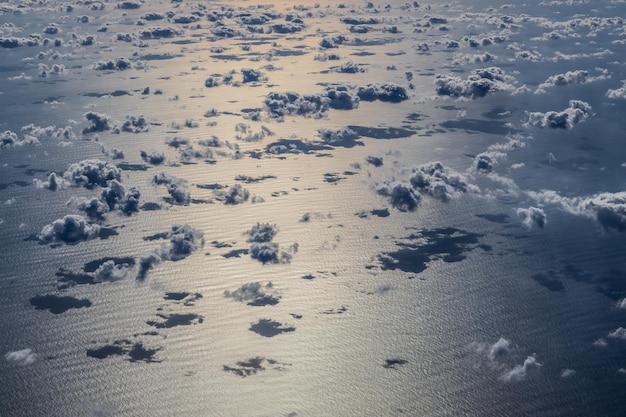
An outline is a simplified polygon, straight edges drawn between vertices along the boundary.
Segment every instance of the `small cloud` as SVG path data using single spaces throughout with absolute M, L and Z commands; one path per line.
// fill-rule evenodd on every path
M 544 228 L 547 221 L 547 217 L 543 209 L 532 206 L 528 208 L 517 208 L 516 212 L 518 216 L 522 221 L 525 226 L 530 230 L 534 225 L 540 228 Z
M 32 352 L 32 350 L 28 348 L 20 350 L 7 352 L 5 355 L 5 359 L 9 362 L 14 363 L 18 365 L 25 366 L 30 365 L 36 361 L 38 357 L 38 355 Z
M 573 377 L 576 373 L 576 371 L 572 369 L 567 368 L 562 371 L 561 376 L 563 378 L 568 378 Z
M 501 376 L 501 380 L 506 382 L 517 381 L 521 381 L 526 379 L 528 375 L 535 371 L 539 369 L 543 365 L 537 361 L 534 354 L 527 357 L 522 365 L 517 365 L 512 369 L 505 373 Z
M 489 349 L 488 355 L 487 355 L 490 360 L 494 361 L 498 359 L 504 355 L 509 352 L 510 344 L 509 340 L 501 338 L 492 345 Z
M 610 338 L 626 340 L 626 328 L 620 327 L 618 327 L 618 328 L 611 332 L 609 332 L 608 337 Z

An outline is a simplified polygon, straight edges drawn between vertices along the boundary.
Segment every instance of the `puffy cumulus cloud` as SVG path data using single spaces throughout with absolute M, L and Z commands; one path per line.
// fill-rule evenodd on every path
M 517 381 L 521 381 L 527 378 L 527 376 L 536 371 L 543 365 L 538 362 L 534 354 L 527 357 L 522 365 L 517 365 L 512 369 L 506 372 L 501 376 L 501 380 L 508 382 Z
M 548 204 L 553 204 L 561 208 L 571 214 L 585 216 L 595 220 L 599 224 L 602 229 L 607 231 L 612 229 L 622 232 L 626 232 L 626 192 L 608 193 L 601 193 L 587 197 L 564 197 L 552 190 L 544 190 L 537 192 L 528 191 L 527 193 L 530 197 L 541 203 Z
M 626 310 L 626 298 L 624 298 L 620 300 L 616 303 L 616 306 L 617 308 L 622 310 Z
M 141 158 L 146 162 L 147 162 L 154 165 L 159 165 L 165 162 L 166 158 L 164 153 L 159 151 L 154 150 L 150 151 L 141 150 L 140 153 Z
M 381 195 L 389 198 L 389 200 L 393 207 L 404 212 L 412 211 L 416 210 L 420 200 L 420 196 L 411 186 L 411 185 L 405 182 L 392 182 L 386 181 L 376 186 L 376 191 Z
M 251 282 L 245 284 L 233 291 L 228 290 L 224 291 L 224 296 L 240 302 L 245 302 L 250 306 L 265 306 L 278 304 L 280 296 L 276 295 L 272 282 L 268 282 L 264 284 L 260 282 Z
M 414 211 L 420 202 L 421 194 L 446 202 L 467 192 L 480 192 L 479 188 L 472 183 L 473 179 L 467 174 L 463 174 L 446 167 L 440 162 L 433 162 L 424 165 L 413 167 L 409 182 L 403 181 L 388 180 L 375 185 L 375 190 L 381 195 L 388 197 L 391 205 L 401 211 Z
M 370 83 L 362 86 L 340 85 L 327 85 L 322 92 L 317 94 L 303 95 L 293 92 L 280 93 L 272 92 L 267 95 L 264 102 L 267 111 L 272 118 L 280 118 L 290 115 L 298 115 L 319 118 L 323 117 L 329 109 L 344 110 L 350 110 L 358 108 L 360 100 L 367 101 L 380 101 L 396 103 L 408 99 L 408 95 L 405 88 L 395 83 Z
M 510 341 L 504 338 L 500 338 L 499 340 L 489 347 L 489 350 L 487 354 L 488 359 L 492 361 L 499 360 L 503 356 L 509 352 L 510 348 Z
M 253 259 L 256 259 L 263 263 L 288 263 L 291 259 L 291 255 L 290 253 L 279 250 L 279 244 L 272 241 L 278 231 L 277 227 L 268 223 L 258 223 L 247 231 L 248 238 L 247 241 L 251 243 L 250 250 L 250 254 Z M 295 253 L 297 250 L 297 243 L 291 246 L 291 251 Z
M 127 115 L 125 120 L 121 127 L 122 131 L 133 133 L 137 133 L 146 132 L 149 130 L 147 121 L 143 115 L 137 116 L 131 115 Z
M 93 239 L 97 238 L 100 233 L 100 226 L 96 224 L 91 224 L 87 222 L 83 216 L 77 215 L 65 215 L 62 219 L 58 219 L 49 224 L 44 226 L 38 235 L 38 239 L 42 242 L 54 242 L 77 243 L 81 241 Z
M 472 184 L 469 176 L 455 171 L 450 168 L 446 167 L 440 162 L 433 162 L 419 166 L 413 168 L 413 174 L 410 178 L 411 185 L 422 194 L 425 194 L 442 201 L 447 201 L 463 193 L 470 192 L 479 192 L 478 187 Z
M 108 131 L 114 129 L 115 125 L 113 124 L 111 119 L 108 115 L 99 113 L 94 111 L 90 111 L 85 113 L 84 117 L 89 121 L 91 125 L 83 129 L 83 134 L 98 132 Z
M 270 92 L 264 100 L 264 104 L 270 116 L 274 118 L 281 118 L 290 115 L 294 115 L 311 116 L 317 118 L 321 118 L 328 109 L 329 105 L 329 100 L 318 95 L 302 95 L 298 93 L 292 92 L 281 93 L 277 92 Z
M 408 95 L 406 89 L 398 84 L 386 82 L 387 83 L 369 83 L 365 85 L 356 87 L 356 91 L 359 98 L 364 101 L 373 101 L 377 100 L 385 102 L 390 102 L 397 103 L 408 99 Z
M 179 261 L 189 256 L 194 252 L 204 246 L 204 233 L 186 224 L 182 225 L 176 224 L 171 227 L 171 229 L 164 237 L 170 240 L 163 244 L 156 250 L 146 255 L 140 256 L 137 279 L 144 279 L 149 271 L 156 265 L 164 261 Z
M 31 349 L 28 348 L 20 350 L 7 352 L 5 355 L 5 359 L 9 362 L 24 366 L 30 365 L 36 361 L 38 357 Z
M 473 99 L 485 96 L 489 94 L 501 91 L 514 91 L 513 78 L 509 76 L 499 67 L 490 67 L 482 69 L 476 69 L 471 72 L 469 76 L 465 79 L 450 75 L 438 74 L 435 76 L 436 94 L 443 96 L 447 96 L 455 98 L 468 98 Z
M 126 70 L 132 68 L 132 63 L 128 58 L 122 57 L 118 57 L 110 60 L 103 61 L 105 60 L 98 61 L 92 64 L 91 67 L 92 69 L 102 71 L 115 71 L 115 70 L 119 71 Z
M 577 372 L 573 369 L 567 368 L 561 372 L 561 377 L 564 378 L 568 378 L 573 377 L 576 373 Z
M 621 192 L 617 193 L 601 193 L 591 197 L 581 200 L 576 209 L 581 212 L 593 216 L 603 229 L 614 229 L 620 232 L 626 232 L 626 192 Z
M 33 184 L 38 188 L 47 189 L 51 191 L 56 191 L 65 188 L 68 184 L 63 177 L 57 175 L 57 174 L 53 172 L 48 175 L 47 181 L 42 181 L 38 179 L 33 179 Z
M 257 224 L 247 231 L 245 232 L 248 236 L 247 242 L 271 242 L 278 232 L 277 226 L 266 223 L 257 223 Z
M 100 199 L 95 197 L 90 198 L 75 198 L 71 199 L 69 203 L 73 202 L 76 203 L 76 207 L 87 214 L 87 216 L 93 219 L 102 219 L 109 212 L 109 208 L 107 204 Z
M 97 186 L 104 187 L 108 186 L 109 182 L 113 180 L 121 181 L 121 170 L 116 166 L 105 161 L 96 159 L 88 159 L 70 165 L 63 175 L 63 178 L 70 183 L 91 189 Z
M 39 144 L 37 138 L 27 135 L 21 140 L 15 132 L 8 130 L 0 133 L 0 149 L 5 149 L 12 148 L 18 146 L 33 144 Z
M 626 80 L 622 80 L 622 85 L 620 88 L 614 89 L 610 89 L 606 92 L 606 96 L 611 99 L 626 99 Z
M 224 204 L 229 205 L 235 205 L 243 203 L 249 199 L 250 195 L 249 191 L 243 187 L 239 184 L 235 184 L 235 185 L 227 189 L 219 189 L 213 190 L 214 195 L 219 199 L 223 201 Z
M 132 268 L 127 265 L 123 264 L 118 264 L 113 260 L 108 260 L 100 265 L 96 270 L 94 274 L 95 279 L 100 282 L 107 281 L 116 281 L 125 279 L 131 275 Z
M 250 254 L 253 259 L 256 259 L 263 263 L 278 263 L 280 260 L 279 247 L 278 243 L 272 242 L 253 242 L 250 247 Z
M 455 54 L 452 63 L 455 65 L 462 65 L 491 62 L 497 58 L 496 56 L 488 52 L 481 54 Z
M 547 92 L 546 89 L 551 87 L 572 85 L 573 84 L 583 84 L 595 81 L 608 78 L 608 71 L 605 69 L 598 69 L 601 73 L 600 75 L 593 77 L 587 70 L 580 70 L 568 71 L 564 73 L 551 76 L 538 86 L 539 87 L 535 90 L 535 94 L 543 94 Z
M 39 63 L 38 68 L 38 76 L 42 78 L 46 78 L 50 76 L 57 76 L 68 73 L 69 71 L 64 65 L 60 64 L 53 64 L 51 67 L 43 63 Z
M 346 127 L 337 130 L 329 129 L 319 129 L 318 134 L 321 139 L 325 144 L 333 146 L 341 146 L 350 147 L 362 143 L 356 141 L 360 136 L 350 128 Z
M 184 181 L 179 178 L 171 176 L 163 172 L 153 176 L 152 183 L 156 185 L 166 185 L 167 190 L 170 195 L 172 204 L 186 205 L 191 202 L 191 195 Z
M 38 126 L 31 123 L 22 127 L 21 130 L 26 139 L 34 141 L 34 140 L 39 141 L 46 139 L 51 139 L 72 140 L 76 139 L 76 135 L 73 132 L 73 128 L 69 125 L 64 127 L 58 128 L 56 126 L 52 125 L 45 127 Z
M 120 182 L 116 180 L 111 180 L 106 188 L 101 191 L 101 200 L 105 202 L 110 210 L 116 209 L 124 214 L 129 215 L 138 211 L 140 192 L 136 187 L 132 187 L 127 191 Z
M 575 124 L 582 122 L 588 118 L 593 108 L 586 102 L 579 100 L 570 100 L 568 108 L 560 112 L 550 111 L 544 113 L 540 112 L 530 112 L 528 120 L 524 125 L 526 127 L 533 127 L 559 129 L 572 129 Z
M 182 34 L 183 32 L 170 27 L 155 26 L 153 27 L 148 27 L 144 29 L 139 32 L 141 39 L 151 39 L 170 38 Z
M 526 227 L 530 229 L 534 226 L 541 228 L 543 228 L 547 222 L 547 217 L 543 209 L 532 206 L 528 208 L 517 208 L 516 213 Z

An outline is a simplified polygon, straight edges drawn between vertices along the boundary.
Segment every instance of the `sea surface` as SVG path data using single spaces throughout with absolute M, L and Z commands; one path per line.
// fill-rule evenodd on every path
M 0 3 L 0 417 L 79 416 L 547 416 L 616 417 L 626 415 L 626 77 L 626 3 L 616 0 L 403 2 L 394 0 L 382 2 L 128 1 L 7 1 Z

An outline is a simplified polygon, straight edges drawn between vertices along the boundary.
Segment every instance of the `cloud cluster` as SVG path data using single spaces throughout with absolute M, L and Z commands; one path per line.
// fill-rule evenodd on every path
M 465 79 L 450 75 L 438 74 L 435 77 L 436 93 L 442 96 L 447 96 L 455 98 L 469 98 L 473 99 L 485 96 L 489 94 L 501 91 L 509 91 L 514 90 L 514 86 L 510 83 L 514 80 L 509 76 L 499 67 L 490 67 L 482 69 L 476 69 L 471 72 L 469 76 Z
M 239 184 L 235 184 L 235 185 L 226 189 L 216 189 L 212 191 L 217 198 L 222 200 L 224 204 L 229 205 L 234 205 L 241 204 L 245 202 L 249 199 L 250 195 L 249 191 L 243 187 Z
M 530 229 L 534 226 L 541 228 L 543 228 L 547 222 L 547 217 L 543 209 L 532 206 L 528 208 L 517 208 L 516 213 L 526 228 Z
M 530 112 L 528 119 L 524 126 L 527 127 L 533 127 L 559 129 L 572 129 L 575 124 L 582 122 L 588 118 L 593 108 L 586 102 L 579 100 L 570 100 L 567 108 L 560 112 L 550 111 L 544 113 L 540 112 Z
M 85 198 L 72 198 L 71 202 L 75 202 L 78 209 L 83 210 L 90 218 L 103 218 L 106 213 L 113 210 L 118 210 L 127 216 L 139 211 L 139 204 L 140 192 L 135 186 L 127 191 L 123 185 L 118 180 L 111 180 L 108 184 L 102 191 L 99 197 Z M 42 183 L 42 186 L 46 187 L 46 183 Z
M 42 242 L 55 242 L 76 243 L 81 241 L 93 239 L 97 238 L 100 233 L 100 226 L 96 224 L 91 224 L 86 221 L 85 218 L 79 215 L 65 215 L 62 219 L 58 219 L 49 224 L 44 226 L 38 235 L 38 239 Z
M 621 232 L 626 232 L 626 191 L 611 193 L 605 192 L 586 197 L 564 197 L 554 191 L 548 190 L 543 190 L 539 192 L 526 192 L 530 197 L 541 203 L 545 203 L 557 205 L 570 214 L 585 216 L 595 220 L 603 230 L 607 231 L 612 229 Z
M 116 166 L 105 161 L 96 159 L 88 159 L 70 165 L 63 175 L 63 178 L 70 183 L 90 189 L 98 186 L 106 188 L 111 180 L 121 181 L 121 170 Z
M 445 166 L 440 162 L 434 162 L 414 167 L 408 182 L 404 181 L 384 181 L 375 187 L 376 191 L 381 195 L 389 197 L 391 205 L 401 211 L 414 211 L 417 207 L 419 203 L 421 195 L 426 195 L 438 200 L 446 202 L 466 192 L 478 192 L 479 188 L 472 183 L 472 178 L 468 175 L 457 172 Z
M 302 95 L 294 92 L 281 93 L 277 92 L 271 92 L 265 97 L 264 104 L 271 118 L 280 118 L 290 115 L 298 115 L 319 118 L 323 117 L 329 109 L 346 110 L 357 109 L 360 100 L 367 101 L 373 101 L 377 100 L 395 103 L 408 99 L 406 88 L 394 83 L 370 83 L 362 86 L 338 85 L 329 85 L 321 92 L 317 94 Z
M 279 244 L 272 241 L 278 231 L 277 226 L 266 223 L 258 223 L 247 231 L 248 238 L 247 241 L 251 243 L 250 250 L 250 254 L 253 259 L 256 259 L 263 263 L 286 263 L 290 261 L 291 257 L 289 253 L 279 251 Z
M 202 232 L 186 224 L 184 225 L 173 225 L 171 229 L 165 236 L 169 241 L 163 244 L 156 250 L 146 255 L 140 257 L 139 268 L 137 279 L 144 279 L 149 271 L 156 265 L 164 261 L 179 261 L 189 256 L 194 252 L 204 246 L 205 241 Z
M 478 187 L 472 184 L 472 180 L 468 175 L 459 173 L 445 166 L 440 162 L 434 162 L 418 166 L 413 168 L 413 174 L 410 178 L 411 185 L 422 194 L 425 194 L 442 201 L 447 201 L 457 196 L 462 193 L 471 192 L 478 192 Z
M 565 73 L 553 75 L 540 84 L 535 91 L 535 94 L 543 94 L 547 92 L 546 89 L 551 87 L 572 85 L 573 84 L 583 84 L 606 78 L 608 77 L 606 70 L 601 70 L 602 74 L 596 77 L 591 76 L 589 71 L 584 70 L 565 71 Z
M 515 382 L 522 381 L 537 371 L 543 365 L 538 362 L 535 354 L 527 356 L 523 363 L 516 365 L 511 368 L 506 362 L 510 362 L 510 357 L 513 351 L 512 343 L 507 339 L 501 337 L 499 340 L 492 344 L 478 343 L 474 343 L 470 346 L 478 355 L 478 359 L 489 368 L 494 371 L 500 373 L 499 379 L 504 382 Z
M 126 132 L 133 133 L 139 133 L 148 131 L 148 123 L 144 116 L 142 115 L 139 116 L 127 115 L 125 121 L 122 125 L 121 129 Z
M 128 58 L 122 57 L 116 57 L 118 58 L 108 60 L 104 60 L 98 61 L 92 64 L 91 68 L 95 70 L 104 71 L 116 71 L 114 70 L 121 71 L 126 70 L 132 68 L 132 63 Z

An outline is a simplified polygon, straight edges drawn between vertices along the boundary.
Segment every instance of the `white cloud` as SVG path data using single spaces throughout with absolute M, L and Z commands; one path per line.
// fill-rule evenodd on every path
M 435 75 L 436 93 L 442 96 L 449 96 L 455 98 L 469 98 L 473 99 L 483 97 L 487 95 L 501 91 L 512 91 L 515 87 L 511 84 L 513 77 L 509 76 L 499 67 L 490 67 L 488 68 L 472 70 L 469 76 L 465 79 L 450 75 L 439 74 Z
M 5 359 L 10 362 L 23 366 L 31 365 L 33 363 L 37 360 L 38 356 L 37 354 L 33 353 L 31 349 L 27 348 L 22 350 L 7 352 L 5 355 Z
M 90 224 L 81 215 L 65 215 L 62 219 L 58 219 L 49 224 L 44 226 L 38 236 L 39 240 L 43 242 L 61 241 L 68 243 L 76 243 L 82 240 L 88 240 L 98 238 L 100 231 L 100 226 L 96 224 Z
M 541 367 L 543 365 L 537 361 L 535 354 L 527 357 L 522 365 L 517 365 L 512 369 L 506 372 L 501 376 L 501 380 L 506 382 L 517 381 L 521 381 L 527 378 L 527 376 Z
M 544 228 L 547 221 L 547 217 L 543 209 L 532 206 L 528 208 L 517 208 L 516 213 L 520 219 L 522 219 L 523 224 L 529 229 L 535 226 L 540 228 Z
M 549 111 L 545 113 L 539 112 L 530 112 L 527 123 L 524 124 L 525 127 L 532 127 L 560 129 L 572 129 L 576 123 L 582 122 L 588 118 L 592 110 L 591 106 L 586 102 L 579 100 L 570 100 L 567 108 L 559 112 L 553 111 Z

